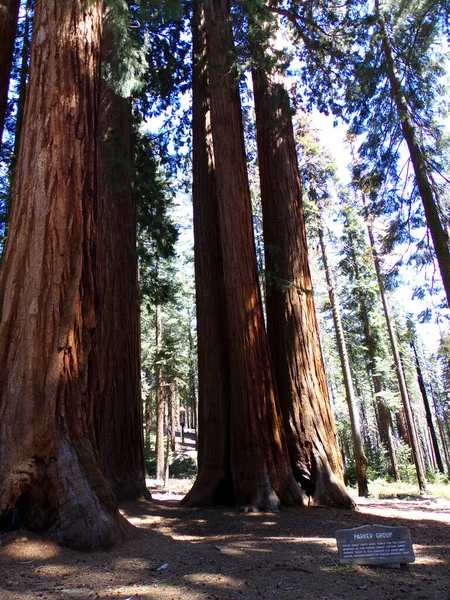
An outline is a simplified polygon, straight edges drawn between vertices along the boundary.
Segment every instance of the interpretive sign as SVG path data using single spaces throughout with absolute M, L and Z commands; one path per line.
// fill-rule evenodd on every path
M 336 531 L 336 538 L 338 546 L 340 564 L 378 565 L 392 563 L 407 563 L 414 562 L 415 558 L 409 529 L 405 526 L 395 527 L 376 525 L 368 525 L 356 528 Z

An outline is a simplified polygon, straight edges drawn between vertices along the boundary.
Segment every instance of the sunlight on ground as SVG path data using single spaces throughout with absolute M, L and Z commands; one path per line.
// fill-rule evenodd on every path
M 20 560 L 25 560 L 50 559 L 55 557 L 59 554 L 60 550 L 58 546 L 55 543 L 29 540 L 26 536 L 15 540 L 6 547 L 2 549 L 2 554 L 8 557 Z
M 416 502 L 405 500 L 400 500 L 392 499 L 390 502 L 390 513 L 391 517 L 402 519 L 408 519 L 420 521 L 435 521 L 450 524 L 450 503 L 444 500 L 430 501 L 425 500 Z M 360 512 L 377 516 L 383 509 L 386 501 L 382 500 L 364 499 L 358 498 L 357 502 Z M 426 511 L 434 508 L 433 512 Z

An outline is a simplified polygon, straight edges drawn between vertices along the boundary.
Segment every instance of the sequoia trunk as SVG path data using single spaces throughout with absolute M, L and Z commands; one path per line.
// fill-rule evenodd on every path
M 351 507 L 353 503 L 343 483 L 342 467 L 336 437 L 336 429 L 330 405 L 321 351 L 310 273 L 298 167 L 288 96 L 283 85 L 269 82 L 265 73 L 260 68 L 253 72 L 257 136 L 265 251 L 267 324 L 270 348 L 283 415 L 291 463 L 296 480 L 300 482 L 303 488 L 317 503 Z
M 143 423 L 140 378 L 140 326 L 136 238 L 136 208 L 131 186 L 132 158 L 132 118 L 130 102 L 109 90 L 105 81 L 102 81 L 99 133 L 100 138 L 97 227 L 97 247 L 95 267 L 96 281 L 96 332 L 94 338 L 94 365 L 97 381 L 94 390 L 98 412 L 99 447 L 102 471 L 118 500 L 149 496 L 146 488 L 143 445 Z
M 199 474 L 192 489 L 184 500 L 185 504 L 196 505 L 233 502 L 231 477 L 229 465 L 229 444 L 230 380 L 226 331 L 227 323 L 221 247 L 210 116 L 210 103 L 208 91 L 208 71 L 206 65 L 206 38 L 203 7 L 199 1 L 194 7 L 193 34 L 193 211 L 195 250 L 198 366 L 198 431 L 197 438 Z
M 302 494 L 293 477 L 288 458 L 281 414 L 278 405 L 263 318 L 261 298 L 259 289 L 252 226 L 251 202 L 247 173 L 237 75 L 234 68 L 234 51 L 229 2 L 225 0 L 206 0 L 205 9 L 211 106 L 211 120 L 225 297 L 227 316 L 227 336 L 230 373 L 230 405 L 228 431 L 230 442 L 229 462 L 233 487 L 232 492 L 234 501 L 251 509 L 276 509 L 282 501 L 302 501 Z
M 0 518 L 7 518 L 16 507 L 21 513 L 23 525 L 34 530 L 47 530 L 60 543 L 79 548 L 89 548 L 111 544 L 121 539 L 124 529 L 113 494 L 101 473 L 96 447 L 93 404 L 90 389 L 89 359 L 95 328 L 93 255 L 95 240 L 93 213 L 96 200 L 96 157 L 102 3 L 94 0 L 87 6 L 80 0 L 39 0 L 36 4 L 30 75 L 24 118 L 24 127 L 17 169 L 10 229 L 0 276 L 0 464 Z
M 2 138 L 7 102 L 10 76 L 13 58 L 15 37 L 16 37 L 18 16 L 20 3 L 20 0 L 0 0 L 0 38 L 2 46 L 0 54 L 0 147 Z

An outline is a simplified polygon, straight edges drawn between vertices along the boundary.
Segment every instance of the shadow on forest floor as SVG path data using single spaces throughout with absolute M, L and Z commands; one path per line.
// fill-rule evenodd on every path
M 61 548 L 30 533 L 16 532 L 0 537 L 0 600 L 62 600 L 95 598 L 125 600 L 266 600 L 270 599 L 343 600 L 361 599 L 377 600 L 424 599 L 450 600 L 450 503 L 426 498 L 417 501 L 364 499 L 356 512 L 319 508 L 288 508 L 277 514 L 245 514 L 226 509 L 192 509 L 180 506 L 175 501 L 131 502 L 122 504 L 122 512 L 136 527 L 134 537 L 110 551 L 83 553 Z M 406 525 L 410 529 L 417 560 L 407 571 L 401 571 L 397 565 L 375 568 L 355 566 L 337 567 L 336 530 L 374 523 L 384 525 Z

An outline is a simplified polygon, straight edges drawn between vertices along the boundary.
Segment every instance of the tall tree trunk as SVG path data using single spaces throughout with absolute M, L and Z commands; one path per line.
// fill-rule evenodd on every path
M 170 399 L 169 403 L 170 419 L 170 447 L 173 454 L 176 450 L 176 384 L 172 383 L 170 386 Z
M 379 0 L 375 0 L 376 16 L 380 32 L 383 51 L 390 83 L 391 93 L 396 106 L 404 139 L 407 144 L 415 175 L 417 185 L 423 204 L 427 225 L 430 231 L 447 299 L 448 306 L 450 306 L 450 260 L 449 237 L 442 223 L 432 186 L 429 180 L 427 162 L 418 139 L 415 127 L 411 118 L 407 98 L 396 69 L 395 60 L 392 47 L 386 27 L 384 15 L 381 11 Z
M 422 492 L 426 491 L 426 479 L 415 426 L 408 393 L 403 369 L 398 348 L 397 340 L 392 321 L 387 304 L 381 272 L 380 264 L 371 225 L 366 222 L 372 252 L 375 270 L 386 323 L 395 367 L 395 369 L 408 431 L 408 435 L 418 481 L 419 489 Z
M 97 246 L 95 268 L 97 321 L 94 342 L 94 361 L 97 380 L 94 390 L 98 412 L 99 445 L 102 471 L 118 500 L 149 496 L 145 483 L 142 404 L 140 378 L 140 325 L 137 258 L 136 245 L 136 209 L 131 183 L 133 157 L 132 148 L 132 122 L 131 103 L 108 89 L 106 82 L 102 79 L 99 127 L 99 177 L 98 181 Z M 111 42 L 110 23 L 105 15 L 103 51 L 107 51 Z
M 230 466 L 234 501 L 251 509 L 276 509 L 282 501 L 303 501 L 303 496 L 293 477 L 289 462 L 281 415 L 278 405 L 263 318 L 252 226 L 251 204 L 243 136 L 243 129 L 237 78 L 234 66 L 234 51 L 229 2 L 225 0 L 206 0 L 205 15 L 210 86 L 211 117 L 217 197 L 227 319 L 227 336 L 231 386 L 228 431 L 230 442 Z
M 265 252 L 267 328 L 270 348 L 286 433 L 290 459 L 294 475 L 308 495 L 318 503 L 350 507 L 353 503 L 343 483 L 342 466 L 336 439 L 337 434 L 328 396 L 328 390 L 323 363 L 310 273 L 297 158 L 288 95 L 283 85 L 271 82 L 261 68 L 256 68 L 253 73 L 258 152 Z
M 210 114 L 210 100 L 208 90 L 208 72 L 206 62 L 206 35 L 204 19 L 204 5 L 200 2 L 195 2 L 193 20 L 193 210 L 195 250 L 198 368 L 198 422 L 197 443 L 199 472 L 193 487 L 185 499 L 185 504 L 196 505 L 233 502 L 231 473 L 229 461 L 230 447 L 229 429 L 230 399 L 230 383 L 228 349 L 226 337 L 227 325 L 221 244 Z
M 14 51 L 14 43 L 16 37 L 20 0 L 0 0 L 0 38 L 2 47 L 0 53 L 0 147 L 1 145 L 7 104 L 10 76 Z
M 329 261 L 325 241 L 323 223 L 323 211 L 319 198 L 316 202 L 319 209 L 319 214 L 318 233 L 327 284 L 330 303 L 332 310 L 336 339 L 340 360 L 346 394 L 347 403 L 349 412 L 356 469 L 358 486 L 358 496 L 368 496 L 369 492 L 367 477 L 367 471 L 368 461 L 364 451 L 359 420 L 358 408 L 357 406 L 344 332 L 342 324 L 339 300 L 336 292 L 333 273 Z
M 163 481 L 165 476 L 165 471 L 164 467 L 165 463 L 164 456 L 165 451 L 164 444 L 164 396 L 161 354 L 162 346 L 162 315 L 161 304 L 157 300 L 155 315 L 155 348 L 156 352 L 155 375 L 156 416 L 156 444 L 155 448 L 156 460 L 156 479 Z
M 95 436 L 94 411 L 90 386 L 89 357 L 96 326 L 94 299 L 94 275 L 92 259 L 95 242 L 94 214 L 96 199 L 96 158 L 100 71 L 101 2 L 95 1 L 86 6 L 80 0 L 39 0 L 36 4 L 29 85 L 24 116 L 24 127 L 17 169 L 11 225 L 0 276 L 0 464 L 0 518 L 7 517 L 19 501 L 23 514 L 23 523 L 32 530 L 46 530 L 60 543 L 79 548 L 89 548 L 111 544 L 121 539 L 124 529 L 114 497 L 99 468 Z
M 436 430 L 433 421 L 430 404 L 427 393 L 416 349 L 414 343 L 410 343 L 414 353 L 415 364 L 418 382 L 424 404 L 427 423 L 431 437 L 432 444 L 437 465 L 439 471 L 444 475 L 445 471 L 439 445 Z
M 369 312 L 367 306 L 365 297 L 362 286 L 359 287 L 358 299 L 361 319 L 363 326 L 365 342 L 368 356 L 368 371 L 372 382 L 377 410 L 378 418 L 379 432 L 382 443 L 384 443 L 388 452 L 393 476 L 396 481 L 400 481 L 400 476 L 396 454 L 395 439 L 392 427 L 392 420 L 391 411 L 382 398 L 383 387 L 383 383 L 380 376 L 377 371 L 377 359 L 378 349 L 369 317 Z M 355 247 L 355 242 L 349 228 L 350 248 L 353 269 L 357 280 L 361 282 L 360 268 L 356 254 Z

